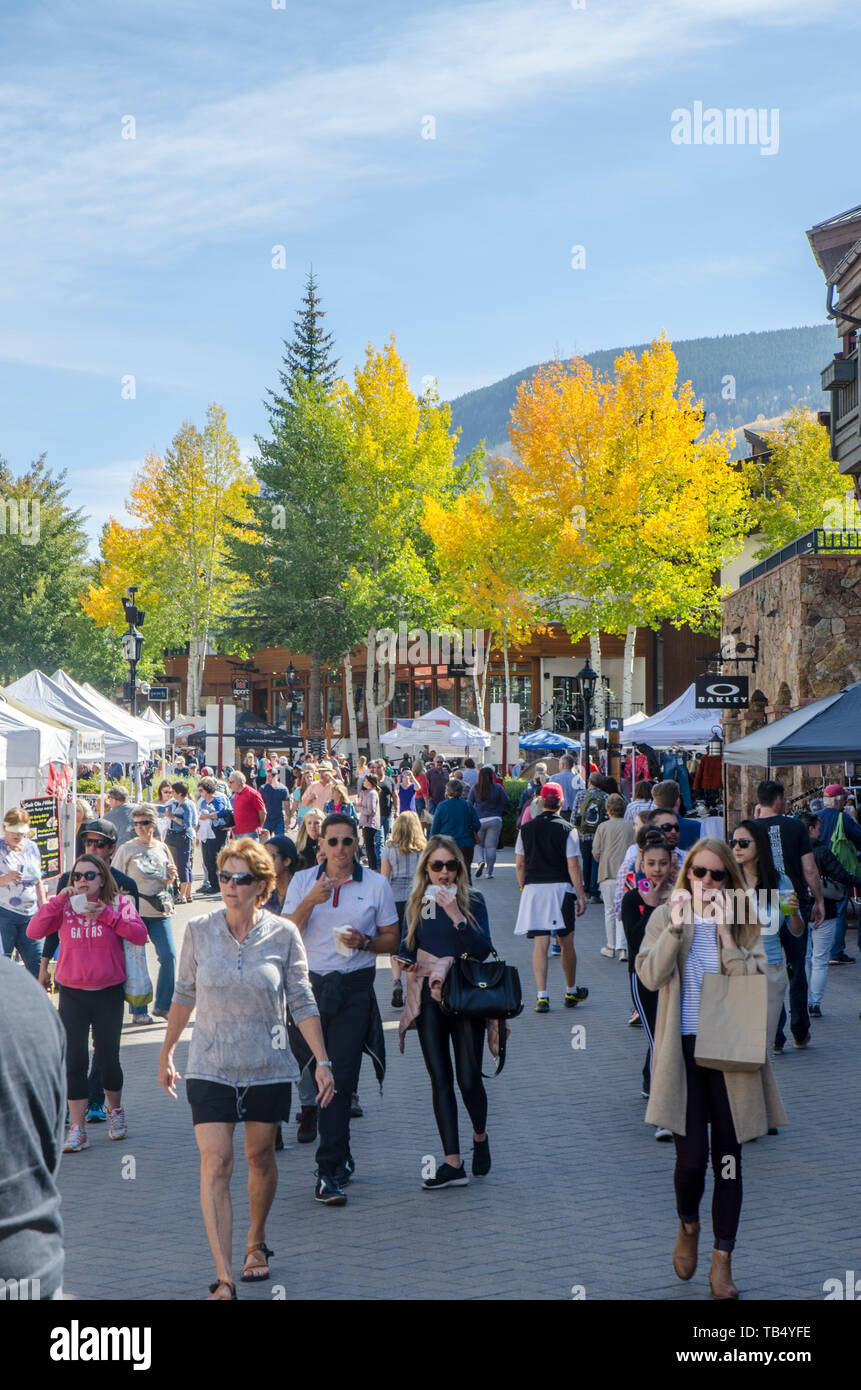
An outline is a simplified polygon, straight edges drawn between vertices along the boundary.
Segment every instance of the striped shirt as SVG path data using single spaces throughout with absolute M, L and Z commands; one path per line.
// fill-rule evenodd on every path
M 716 924 L 695 916 L 693 941 L 684 966 L 681 1005 L 681 1035 L 693 1034 L 697 1032 L 699 1004 L 703 978 L 706 973 L 719 973 L 719 953 Z

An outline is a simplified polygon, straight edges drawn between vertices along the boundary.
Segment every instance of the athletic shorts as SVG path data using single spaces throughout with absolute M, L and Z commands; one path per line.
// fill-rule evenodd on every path
M 258 1084 L 247 1087 L 236 1087 L 203 1079 L 189 1078 L 186 1082 L 187 1097 L 192 1109 L 193 1124 L 216 1123 L 234 1124 L 248 1121 L 275 1124 L 289 1119 L 292 1089 L 291 1083 Z
M 552 935 L 560 939 L 573 935 L 574 931 L 574 926 L 570 926 L 561 929 L 552 931 L 548 930 L 531 930 L 526 933 L 527 939 L 533 939 L 537 937 L 546 937 Z

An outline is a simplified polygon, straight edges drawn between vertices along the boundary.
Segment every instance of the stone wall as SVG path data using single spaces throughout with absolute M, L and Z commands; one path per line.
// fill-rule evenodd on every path
M 724 712 L 724 734 L 729 743 L 795 710 L 861 679 L 861 554 L 810 554 L 794 557 L 730 595 L 723 604 L 722 643 L 738 628 L 737 640 L 752 643 L 758 633 L 760 640 L 760 658 L 750 680 L 751 704 L 749 710 Z M 752 812 L 757 782 L 766 776 L 765 768 L 729 768 L 727 773 L 731 827 L 734 819 Z M 810 791 L 825 782 L 843 780 L 843 764 L 828 768 L 774 768 L 767 774 L 787 786 L 787 799 Z M 742 663 L 737 669 L 741 674 L 752 670 Z

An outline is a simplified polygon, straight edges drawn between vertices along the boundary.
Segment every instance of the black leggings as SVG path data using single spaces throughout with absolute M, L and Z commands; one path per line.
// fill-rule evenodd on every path
M 475 1133 L 482 1133 L 486 1130 L 487 1098 L 481 1075 L 481 1063 L 485 1028 L 482 1022 L 445 1014 L 430 994 L 427 979 L 422 982 L 421 1009 L 416 1025 L 423 1056 L 431 1080 L 434 1112 L 445 1154 L 459 1154 L 458 1121 L 450 1045 L 450 1041 L 454 1051 L 454 1067 L 458 1086 L 466 1106 Z M 468 1037 L 471 1030 L 474 1048 L 469 1048 Z
M 375 829 L 371 827 L 362 827 L 362 834 L 369 867 L 372 871 L 379 871 L 379 865 L 377 861 L 375 847 L 375 837 L 377 833 Z
M 59 1014 L 65 1028 L 67 1041 L 66 1060 L 68 1099 L 73 1100 L 88 1099 L 88 1094 L 89 1030 L 92 1025 L 94 1050 L 101 1070 L 102 1084 L 107 1091 L 122 1090 L 123 1074 L 118 1058 L 124 1010 L 124 984 L 120 983 L 101 990 L 82 990 L 60 985 Z
M 678 1214 L 681 1220 L 690 1224 L 698 1221 L 699 1204 L 703 1194 L 709 1154 L 709 1124 L 711 1128 L 711 1154 L 714 1177 L 712 1219 L 716 1250 L 733 1251 L 742 1203 L 741 1147 L 736 1137 L 724 1076 L 720 1070 L 698 1066 L 694 1059 L 695 1035 L 682 1035 L 687 1086 L 686 1136 L 674 1135 L 676 1158 L 674 1178 Z

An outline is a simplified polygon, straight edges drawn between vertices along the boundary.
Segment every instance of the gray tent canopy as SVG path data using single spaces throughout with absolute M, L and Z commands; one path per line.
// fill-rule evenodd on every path
M 822 765 L 861 760 L 861 680 L 834 694 L 814 702 L 723 747 L 723 759 L 728 764 L 766 767 L 801 765 Z

